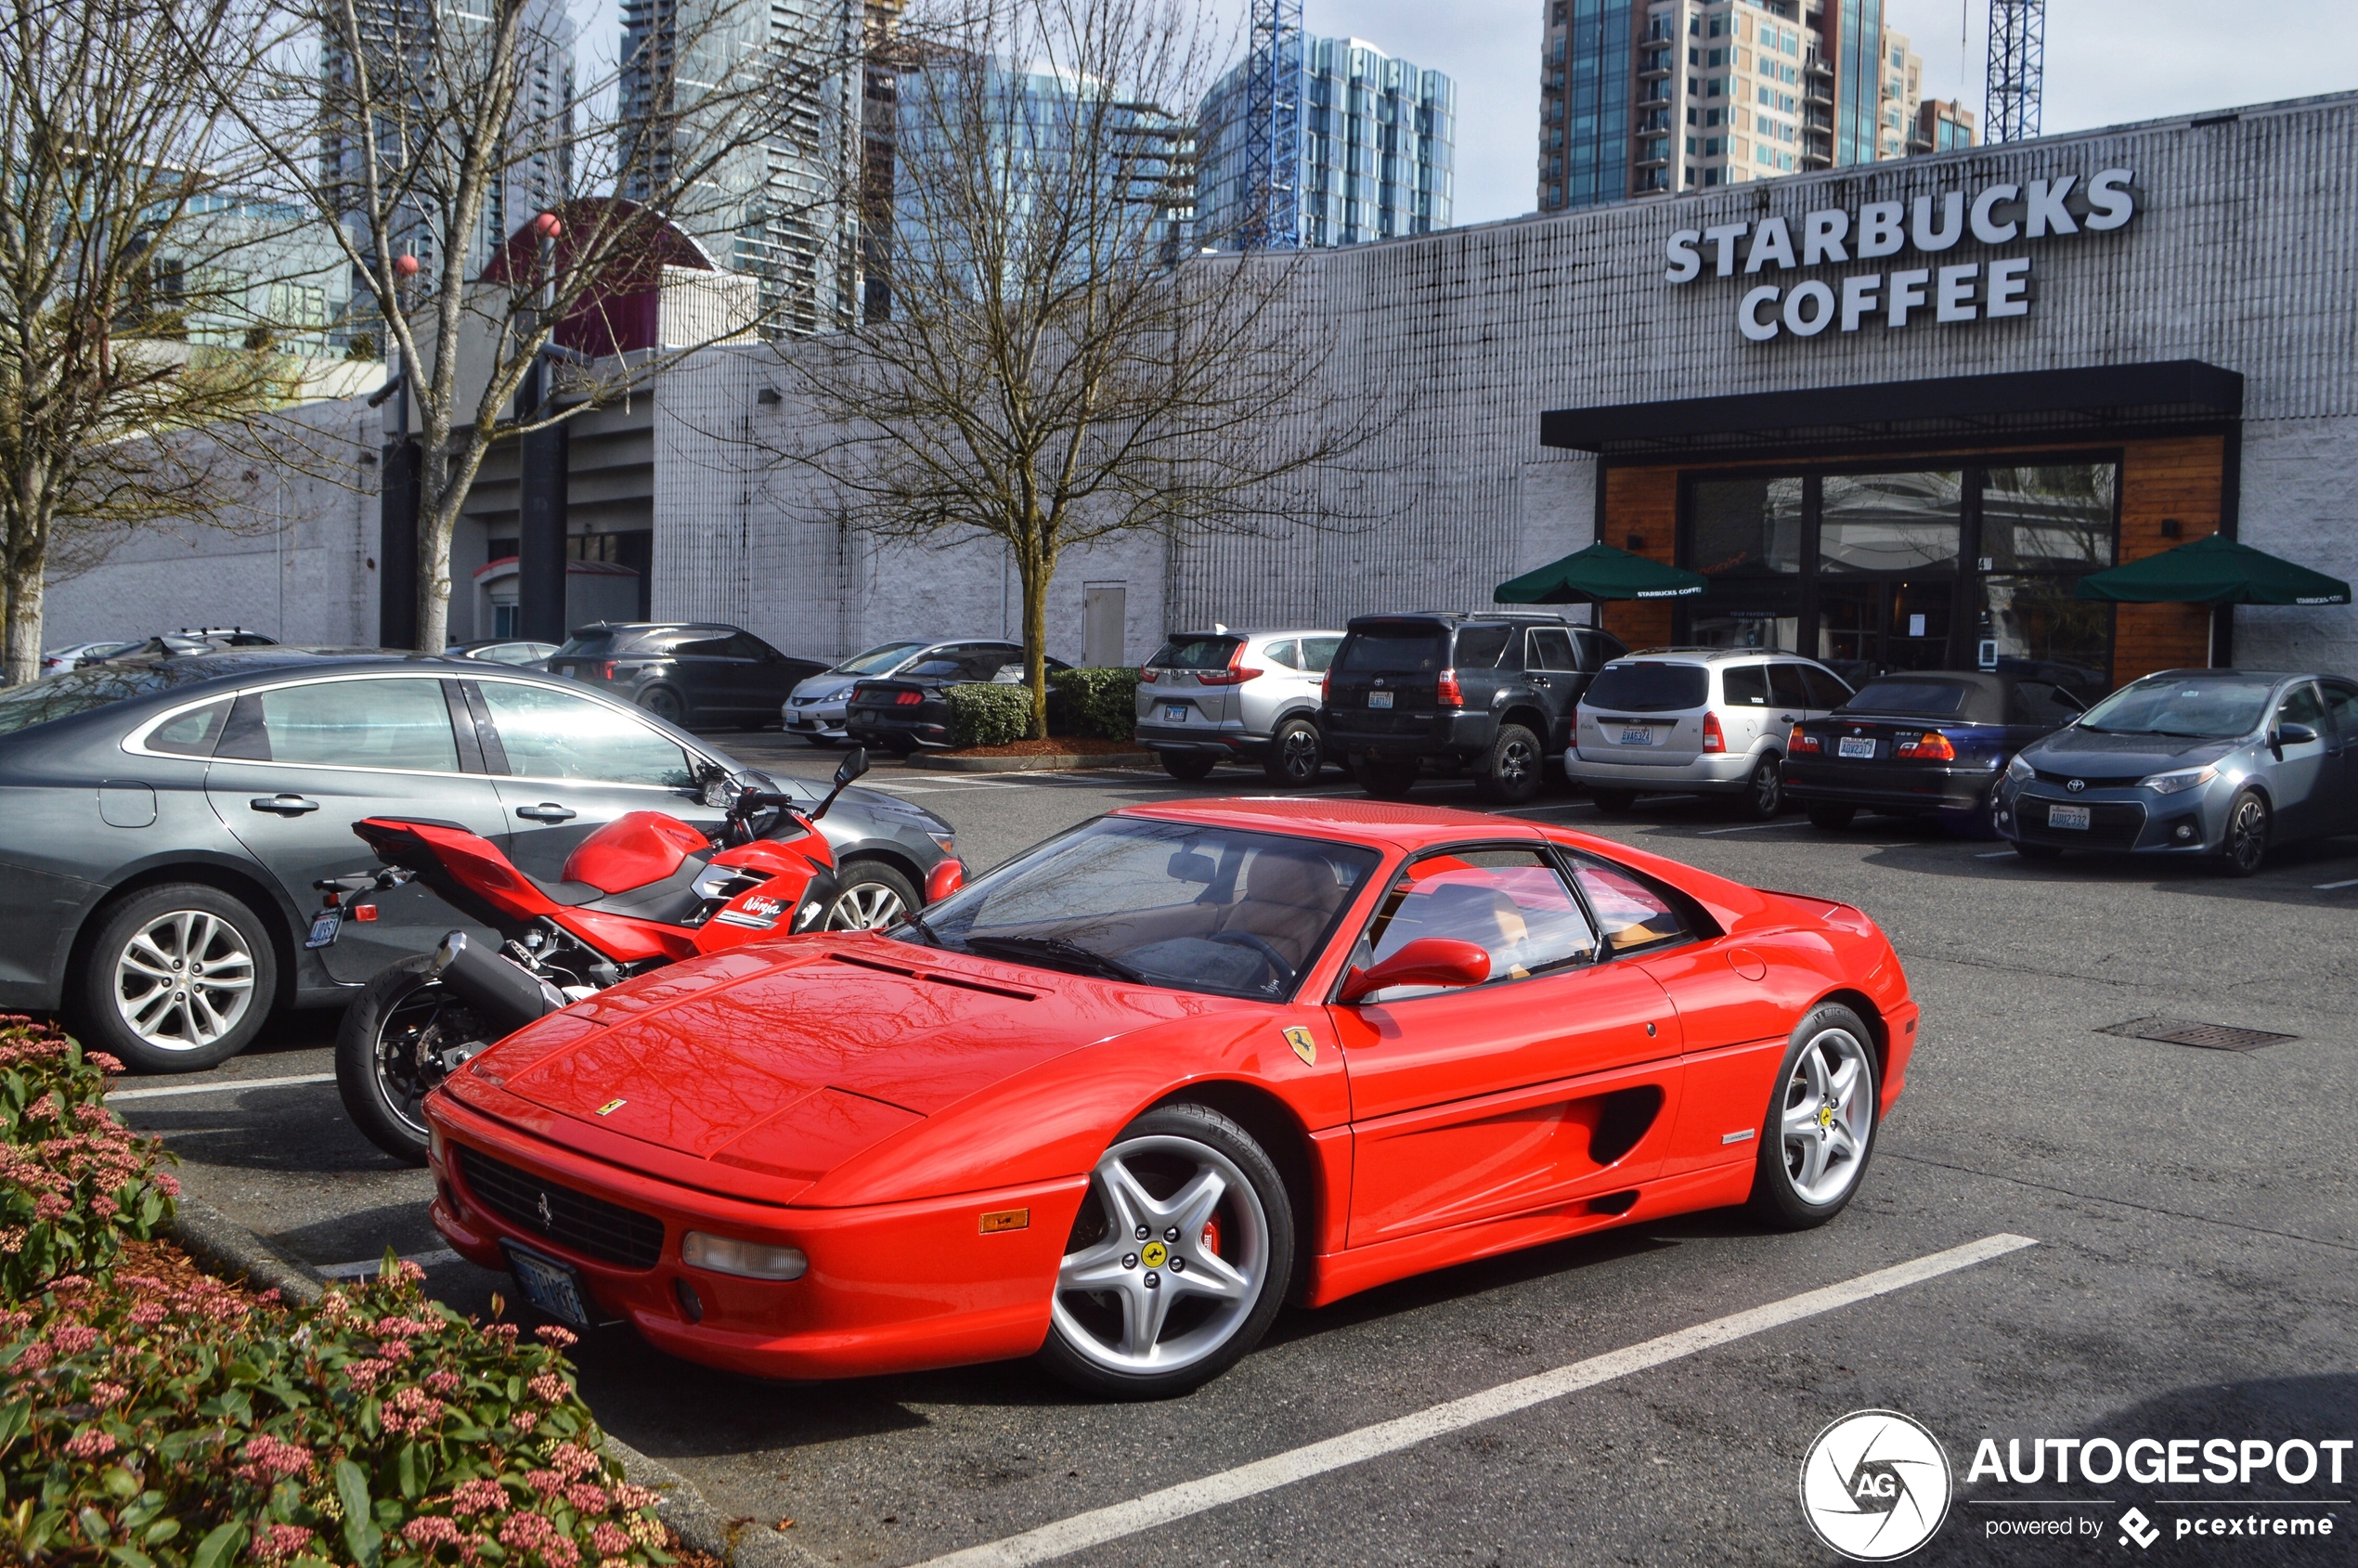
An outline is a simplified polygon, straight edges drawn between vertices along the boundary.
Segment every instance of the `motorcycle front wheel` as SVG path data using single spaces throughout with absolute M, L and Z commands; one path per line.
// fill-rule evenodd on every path
M 421 955 L 399 961 L 369 980 L 345 1012 L 338 1032 L 335 1070 L 342 1102 L 356 1126 L 378 1147 L 408 1164 L 422 1165 L 427 1162 L 428 1134 L 421 1101 L 443 1075 L 438 1067 L 444 1053 L 468 1043 L 489 1043 L 490 1026 L 431 973 L 431 957 Z

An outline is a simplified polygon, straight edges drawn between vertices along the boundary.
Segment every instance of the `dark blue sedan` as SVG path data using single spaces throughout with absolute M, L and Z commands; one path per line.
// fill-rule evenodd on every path
M 1927 671 L 1873 677 L 1828 717 L 1795 724 L 1788 739 L 1783 780 L 1788 797 L 1806 807 L 1813 825 L 1826 829 L 1845 828 L 1860 810 L 1937 817 L 1953 830 L 1977 835 L 1990 832 L 1992 794 L 2009 761 L 2021 748 L 2074 720 L 2081 707 L 2064 687 L 2043 679 L 1966 671 Z

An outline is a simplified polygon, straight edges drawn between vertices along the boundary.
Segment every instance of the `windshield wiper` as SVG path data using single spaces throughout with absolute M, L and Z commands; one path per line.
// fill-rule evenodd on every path
M 911 914 L 907 918 L 907 923 L 913 927 L 928 945 L 938 948 L 946 948 L 948 944 L 932 927 L 922 914 Z
M 1061 937 L 1019 935 L 978 936 L 968 934 L 963 939 L 965 948 L 988 953 L 995 950 L 1005 950 L 1015 955 L 1043 957 L 1112 978 L 1144 984 L 1147 977 L 1140 971 L 1111 957 Z

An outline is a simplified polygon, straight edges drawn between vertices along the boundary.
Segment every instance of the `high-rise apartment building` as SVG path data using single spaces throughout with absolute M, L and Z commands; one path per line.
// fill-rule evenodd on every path
M 1454 192 L 1455 84 L 1446 75 L 1390 56 L 1362 39 L 1313 37 L 1303 40 L 1301 93 L 1302 129 L 1299 156 L 1299 243 L 1330 247 L 1431 232 L 1451 227 Z M 1248 58 L 1222 77 L 1204 97 L 1198 114 L 1202 157 L 1197 188 L 1198 237 L 1207 245 L 1232 249 L 1258 207 L 1250 190 L 1245 143 L 1247 81 L 1255 62 Z
M 1537 192 L 1539 210 L 1553 211 L 1824 168 L 1870 163 L 1928 149 L 1917 146 L 1923 66 L 1904 36 L 1884 27 L 1884 0 L 1546 0 Z

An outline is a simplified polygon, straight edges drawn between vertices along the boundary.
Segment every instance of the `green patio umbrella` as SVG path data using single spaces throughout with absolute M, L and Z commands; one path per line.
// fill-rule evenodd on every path
M 2075 590 L 2078 599 L 2136 603 L 2177 603 L 2208 604 L 2348 605 L 2352 602 L 2351 585 L 2215 534 L 2168 551 L 2082 578 Z
M 1555 604 L 1688 597 L 1703 594 L 1708 580 L 1699 574 L 1643 557 L 1600 542 L 1499 585 L 1494 591 L 1494 603 Z

